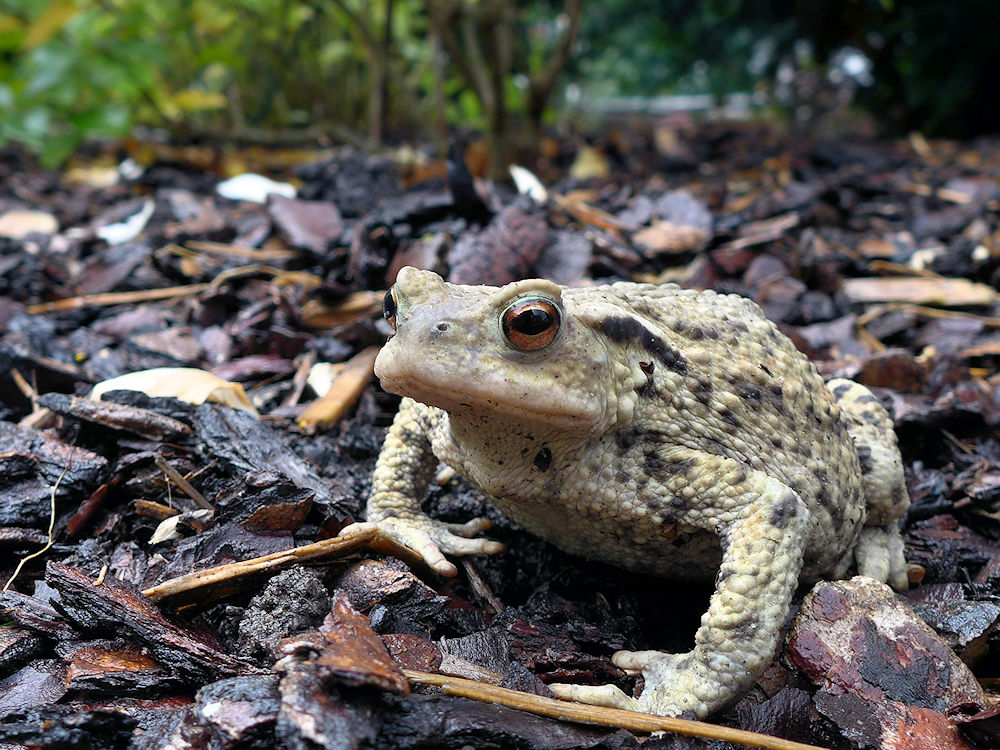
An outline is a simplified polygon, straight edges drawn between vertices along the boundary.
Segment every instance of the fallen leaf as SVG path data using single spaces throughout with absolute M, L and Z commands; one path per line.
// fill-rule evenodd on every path
M 55 234 L 59 229 L 58 221 L 50 214 L 41 211 L 13 210 L 0 215 L 0 237 L 15 239 L 20 239 L 32 233 L 43 234 Z
M 252 202 L 262 204 L 266 203 L 269 195 L 275 194 L 290 198 L 295 198 L 297 192 L 295 187 L 288 183 L 278 182 L 254 173 L 244 173 L 219 183 L 216 187 L 216 192 L 223 197 L 231 200 Z
M 582 180 L 606 178 L 610 173 L 610 167 L 607 157 L 603 151 L 595 147 L 586 145 L 579 148 L 573 163 L 570 168 L 569 175 L 573 180 Z
M 100 400 L 103 394 L 115 390 L 140 391 L 152 397 L 171 397 L 195 404 L 200 404 L 209 401 L 218 403 L 259 416 L 258 412 L 247 396 L 241 384 L 225 380 L 209 372 L 195 368 L 154 368 L 147 370 L 137 371 L 104 381 L 95 385 L 90 395 L 92 400 Z
M 529 170 L 523 167 L 516 165 L 511 165 L 509 169 L 511 176 L 514 181 L 519 193 L 530 197 L 538 203 L 545 203 L 548 199 L 548 193 L 545 187 L 535 175 Z
M 153 214 L 156 205 L 152 199 L 148 199 L 143 204 L 139 211 L 121 222 L 97 228 L 95 234 L 112 246 L 129 242 L 139 236 L 145 228 Z

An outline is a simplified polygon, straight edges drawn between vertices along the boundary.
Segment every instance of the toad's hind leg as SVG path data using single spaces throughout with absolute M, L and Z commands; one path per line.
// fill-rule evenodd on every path
M 898 590 L 905 590 L 908 584 L 903 546 L 898 522 L 909 506 L 902 463 L 891 418 L 872 393 L 862 385 L 846 379 L 835 379 L 827 383 L 841 408 L 861 463 L 863 490 L 867 507 L 867 520 L 852 555 L 847 556 L 836 573 L 843 576 L 852 561 L 856 561 L 859 573 L 889 584 Z
M 689 488 L 698 499 L 697 506 L 675 520 L 689 527 L 718 535 L 723 553 L 714 593 L 695 636 L 695 648 L 686 653 L 672 654 L 654 651 L 617 652 L 612 659 L 621 668 L 642 673 L 646 684 L 638 700 L 611 686 L 549 685 L 558 697 L 673 716 L 688 715 L 702 717 L 735 700 L 748 689 L 773 658 L 799 576 L 811 522 L 810 511 L 797 493 L 779 480 L 739 464 L 733 459 L 676 449 L 663 456 L 664 464 L 674 466 L 672 487 L 680 493 Z

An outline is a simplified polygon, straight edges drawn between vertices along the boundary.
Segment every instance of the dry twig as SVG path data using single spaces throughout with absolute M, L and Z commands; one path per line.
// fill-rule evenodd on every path
M 171 579 L 143 591 L 144 595 L 155 601 L 182 595 L 189 599 L 196 592 L 209 587 L 239 588 L 246 579 L 261 573 L 272 572 L 287 566 L 313 561 L 323 558 L 337 558 L 363 547 L 368 547 L 378 551 L 398 557 L 412 567 L 427 569 L 420 557 L 410 550 L 386 538 L 376 528 L 368 528 L 356 533 L 329 539 L 248 560 L 218 566 Z
M 162 456 L 157 455 L 154 461 L 157 467 L 186 494 L 193 500 L 198 507 L 207 510 L 214 510 L 214 506 L 184 477 L 168 462 Z
M 595 725 L 616 727 L 639 733 L 671 732 L 679 735 L 731 742 L 767 750 L 825 750 L 819 747 L 743 730 L 696 721 L 574 703 L 498 687 L 471 680 L 405 669 L 404 673 L 411 683 L 438 686 L 444 693 L 501 705 L 546 717 Z
M 50 494 L 50 519 L 47 542 L 42 548 L 20 559 L 13 573 L 7 581 L 2 590 L 3 591 L 8 591 L 11 585 L 20 573 L 26 563 L 31 560 L 42 555 L 52 547 L 54 542 L 53 534 L 56 515 L 56 503 L 55 499 L 58 488 L 62 480 L 70 467 L 70 463 L 67 464 L 52 487 Z

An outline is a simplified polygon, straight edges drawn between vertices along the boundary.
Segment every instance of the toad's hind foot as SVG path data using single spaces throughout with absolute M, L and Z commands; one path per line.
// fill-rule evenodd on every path
M 548 686 L 558 699 L 569 701 L 573 701 L 590 705 L 633 711 L 640 711 L 639 703 L 636 699 L 629 696 L 616 686 L 611 684 L 596 686 L 554 683 Z
M 903 543 L 899 528 L 895 522 L 882 527 L 872 526 L 863 528 L 855 548 L 840 563 L 834 573 L 835 578 L 845 578 L 851 566 L 856 564 L 857 573 L 871 578 L 877 581 L 887 583 L 896 591 L 906 591 L 909 586 Z
M 599 706 L 636 711 L 664 716 L 685 717 L 703 717 L 718 705 L 721 690 L 714 686 L 712 675 L 701 667 L 692 653 L 684 654 L 672 654 L 659 651 L 619 651 L 611 658 L 616 665 L 632 675 L 641 673 L 646 684 L 639 699 L 630 697 L 614 685 L 589 686 L 560 684 L 549 685 L 558 698 Z

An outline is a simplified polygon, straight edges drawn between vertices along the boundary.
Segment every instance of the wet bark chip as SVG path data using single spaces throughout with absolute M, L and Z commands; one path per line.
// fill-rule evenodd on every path
M 170 622 L 151 601 L 135 588 L 109 576 L 98 586 L 82 572 L 60 563 L 50 562 L 46 569 L 46 582 L 59 593 L 58 608 L 73 625 L 81 631 L 105 635 L 124 634 L 140 643 L 160 665 L 177 671 L 186 678 L 213 678 L 255 672 L 254 666 L 229 655 L 194 632 Z
M 883 747 L 907 746 L 902 736 L 920 736 L 936 747 L 961 747 L 961 737 L 948 713 L 954 706 L 986 706 L 986 698 L 972 673 L 941 639 L 885 586 L 862 576 L 850 580 L 820 584 L 806 597 L 788 639 L 789 660 L 820 687 L 815 703 L 820 712 L 836 724 L 844 735 L 862 746 Z

